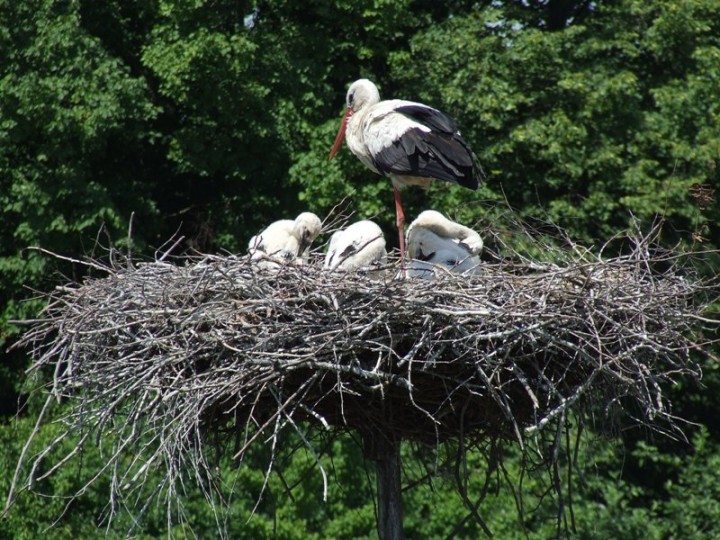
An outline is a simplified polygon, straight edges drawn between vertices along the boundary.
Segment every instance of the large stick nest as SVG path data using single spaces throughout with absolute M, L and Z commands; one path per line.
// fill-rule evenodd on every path
M 280 427 L 292 424 L 299 432 L 316 427 L 360 430 L 371 458 L 376 437 L 435 443 L 456 437 L 520 439 L 566 414 L 571 406 L 599 411 L 626 410 L 645 423 L 671 417 L 663 384 L 700 371 L 689 352 L 702 348 L 703 313 L 708 305 L 708 288 L 676 254 L 653 248 L 653 236 L 634 239 L 624 256 L 607 257 L 578 249 L 566 249 L 564 265 L 519 261 L 484 265 L 472 278 L 445 273 L 433 281 L 402 279 L 392 270 L 383 279 L 358 273 L 325 273 L 316 255 L 311 264 L 264 271 L 244 257 L 203 255 L 172 264 L 164 261 L 101 268 L 103 275 L 52 291 L 44 317 L 36 322 L 23 339 L 35 358 L 32 370 L 49 374 L 51 395 L 71 403 L 64 434 L 81 436 L 81 445 L 111 429 L 114 453 L 108 467 L 117 467 L 121 453 L 133 450 L 139 456 L 119 474 L 116 488 L 141 480 L 152 465 L 165 467 L 170 482 L 182 462 L 210 473 L 203 454 L 203 440 L 230 432 L 234 435 L 233 455 L 239 459 L 254 443 L 275 445 Z M 37 475 L 49 450 L 37 457 L 28 478 Z

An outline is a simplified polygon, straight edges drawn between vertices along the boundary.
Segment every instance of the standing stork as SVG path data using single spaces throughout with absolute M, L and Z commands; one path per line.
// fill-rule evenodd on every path
M 427 186 L 432 179 L 449 181 L 474 190 L 478 188 L 483 177 L 483 172 L 474 153 L 462 137 L 454 120 L 442 112 L 423 104 L 402 100 L 389 100 L 381 101 L 377 86 L 365 78 L 356 81 L 349 87 L 346 98 L 347 109 L 328 159 L 335 155 L 345 138 L 352 153 L 358 157 L 362 163 L 375 172 L 389 177 L 393 183 L 396 211 L 396 222 L 399 233 L 401 259 L 404 264 L 405 252 L 404 224 L 405 218 L 401 202 L 400 188 L 410 185 Z

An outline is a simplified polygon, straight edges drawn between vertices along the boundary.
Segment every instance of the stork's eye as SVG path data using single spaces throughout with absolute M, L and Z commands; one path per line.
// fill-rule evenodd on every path
M 350 92 L 347 97 L 347 105 L 350 107 L 352 107 L 354 103 L 354 92 Z

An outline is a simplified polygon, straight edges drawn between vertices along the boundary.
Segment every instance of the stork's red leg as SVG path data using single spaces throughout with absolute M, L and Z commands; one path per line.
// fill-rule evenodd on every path
M 405 265 L 405 243 L 404 230 L 405 218 L 401 200 L 400 191 L 397 187 L 393 186 L 395 199 L 396 213 L 396 225 L 398 230 L 401 262 L 401 269 L 404 273 Z

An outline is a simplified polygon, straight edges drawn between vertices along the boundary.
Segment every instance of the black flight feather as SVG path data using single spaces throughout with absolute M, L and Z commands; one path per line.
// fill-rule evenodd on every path
M 419 129 L 410 129 L 391 145 L 385 148 L 374 157 L 375 167 L 382 173 L 433 178 L 456 183 L 471 189 L 477 189 L 484 175 L 475 155 L 457 130 L 457 125 L 450 117 L 438 110 L 418 105 L 399 106 L 395 111 L 430 128 L 430 132 Z

